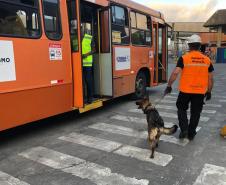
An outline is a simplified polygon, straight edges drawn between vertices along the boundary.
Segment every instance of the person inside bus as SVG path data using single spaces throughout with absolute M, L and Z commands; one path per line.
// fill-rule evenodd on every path
M 93 63 L 93 55 L 95 52 L 95 46 L 91 32 L 90 24 L 84 24 L 82 32 L 82 52 L 83 70 L 83 77 L 85 84 L 87 92 L 87 96 L 86 103 L 90 104 L 93 100 L 93 77 L 92 73 Z
M 211 99 L 211 91 L 213 87 L 213 73 L 214 69 L 211 60 L 206 56 L 202 54 L 200 50 L 201 46 L 201 38 L 197 35 L 192 35 L 188 40 L 189 49 L 190 51 L 186 54 L 179 58 L 177 65 L 171 75 L 166 89 L 165 90 L 164 95 L 171 93 L 172 89 L 172 85 L 179 75 L 181 73 L 179 89 L 180 92 L 176 104 L 178 109 L 177 114 L 178 112 L 179 127 L 180 125 L 181 132 L 179 136 L 180 139 L 187 138 L 190 140 L 193 140 L 196 134 L 196 129 L 198 125 L 204 102 L 204 98 L 207 101 Z M 187 111 L 189 107 L 190 102 L 191 110 L 190 122 L 188 125 Z

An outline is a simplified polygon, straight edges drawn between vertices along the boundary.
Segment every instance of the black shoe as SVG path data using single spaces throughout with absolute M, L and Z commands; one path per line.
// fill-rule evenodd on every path
M 198 133 L 196 132 L 192 133 L 190 133 L 188 134 L 188 138 L 190 141 L 194 139 L 196 134 Z
M 91 104 L 93 101 L 92 97 L 91 99 L 90 97 L 87 101 L 88 104 Z
M 188 136 L 188 132 L 183 132 L 181 131 L 179 135 L 179 138 L 182 139 L 186 138 Z

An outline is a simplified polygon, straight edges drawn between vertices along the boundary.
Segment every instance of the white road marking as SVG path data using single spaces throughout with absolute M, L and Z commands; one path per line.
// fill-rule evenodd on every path
M 88 126 L 90 128 L 102 131 L 125 136 L 134 137 L 143 139 L 147 139 L 147 135 L 146 131 L 144 132 L 145 131 L 140 132 L 134 129 L 133 129 L 126 127 L 109 124 L 103 123 L 98 123 Z
M 177 111 L 177 107 L 176 106 L 162 105 L 158 104 L 160 105 L 156 105 L 156 108 L 159 109 L 173 110 Z M 205 110 L 205 109 L 201 112 L 204 113 L 211 114 L 215 114 L 216 112 L 216 110 Z M 190 110 L 187 111 L 190 112 Z
M 126 145 L 120 144 L 122 143 L 118 143 L 116 144 L 120 147 L 116 148 L 112 148 L 112 150 L 110 151 L 105 149 L 105 147 L 99 147 L 102 146 L 107 145 L 112 143 L 112 141 L 100 139 L 100 138 L 91 137 L 87 135 L 84 135 L 82 138 L 83 142 L 82 143 L 77 141 L 77 137 L 78 138 L 76 133 L 73 133 L 68 136 L 69 137 L 65 136 L 59 138 L 59 139 L 77 144 L 82 144 L 80 145 L 86 146 L 92 148 L 98 149 L 107 152 L 112 152 L 123 156 L 135 158 L 139 160 L 148 162 L 156 164 L 156 165 L 165 166 L 171 161 L 173 157 L 171 155 L 160 153 L 156 153 L 156 157 L 158 154 L 158 157 L 154 159 L 150 159 L 150 150 L 140 148 Z M 94 143 L 98 143 L 98 146 L 90 144 L 89 143 L 89 142 L 92 138 L 93 142 Z M 138 153 L 133 153 L 136 151 Z M 80 134 L 77 135 L 81 136 Z M 75 136 L 74 138 L 72 137 Z M 130 150 L 131 148 L 131 152 Z
M 224 167 L 217 166 L 209 164 L 205 164 L 205 165 L 200 174 L 193 185 L 226 185 L 226 168 Z
M 223 106 L 219 104 L 207 104 L 207 103 L 203 106 L 206 107 L 210 107 L 217 108 L 221 108 Z
M 177 114 L 173 113 L 161 112 L 158 113 L 163 117 L 169 118 L 173 118 L 177 119 L 177 117 L 178 119 Z M 205 117 L 201 116 L 200 119 L 200 121 L 205 122 L 209 121 L 210 118 L 209 117 Z
M 164 154 L 160 153 L 155 151 L 155 155 L 154 159 L 150 159 L 150 150 L 146 149 L 141 149 L 136 147 L 130 146 L 125 146 L 115 151 L 114 153 L 127 157 L 135 158 L 142 161 L 151 162 L 157 165 L 164 166 L 165 166 L 173 159 L 172 155 Z
M 217 95 L 213 95 L 214 98 L 219 98 L 226 99 L 226 96 Z
M 172 92 L 172 93 L 169 94 L 171 95 L 178 95 L 178 93 L 176 93 Z
M 163 112 L 159 111 L 160 116 L 167 118 L 173 118 L 177 119 L 178 118 L 177 115 L 178 114 L 172 113 Z M 139 113 L 143 113 L 141 110 L 137 109 L 131 109 L 127 112 Z M 200 119 L 200 121 L 205 122 L 209 121 L 210 118 L 209 117 L 205 117 L 201 116 Z
M 219 108 L 223 106 L 219 104 L 207 104 L 207 103 L 203 106 L 206 107 L 210 107 Z M 168 100 L 165 99 L 161 100 L 161 103 L 169 103 L 172 104 L 170 103 L 176 104 L 176 101 L 172 100 Z
M 226 103 L 226 100 L 221 99 L 220 101 L 219 99 L 219 102 L 224 103 Z
M 166 98 L 177 99 L 177 96 L 172 96 L 168 95 L 163 98 Z
M 147 125 L 147 121 L 146 118 L 141 118 L 129 116 L 121 115 L 115 115 L 109 118 L 112 119 L 113 119 L 121 121 L 130 122 L 141 124 L 143 124 Z M 169 125 L 173 126 L 174 124 L 170 122 L 164 122 L 165 126 L 168 125 Z
M 142 131 L 140 132 L 136 130 L 126 127 L 118 126 L 110 124 L 102 123 L 99 123 L 95 124 L 88 127 L 94 129 L 98 130 L 115 134 L 119 134 L 120 135 L 132 137 L 143 139 L 147 139 L 148 136 L 148 132 L 146 131 Z M 187 140 L 181 140 L 175 137 L 176 136 L 168 135 L 162 135 L 160 138 L 161 141 L 167 142 L 175 144 L 182 146 L 184 146 L 188 144 L 190 142 Z
M 115 115 L 109 118 L 111 119 L 120 120 L 121 121 L 130 122 L 141 123 L 146 124 L 147 123 L 146 119 L 142 118 L 128 116 L 120 115 Z
M 166 95 L 165 98 L 168 98 L 177 99 L 178 95 L 178 93 L 171 93 L 170 95 Z M 226 99 L 226 96 L 218 95 L 212 95 L 213 98 L 217 98 Z M 177 96 L 172 96 L 172 95 L 176 95 Z
M 29 185 L 29 184 L 14 177 L 8 174 L 1 171 L 0 172 L 0 185 Z
M 122 144 L 115 142 L 99 138 L 94 137 L 81 134 L 76 133 L 72 133 L 67 136 L 63 136 L 58 139 L 66 141 L 71 142 L 82 145 L 92 148 L 93 148 L 104 151 L 109 152 L 113 151 L 122 146 Z
M 176 100 L 168 100 L 164 99 L 160 101 L 162 102 L 160 103 L 171 103 L 176 104 Z
M 139 118 L 135 117 L 127 116 L 120 115 L 116 115 L 114 116 L 113 116 L 109 119 L 114 119 L 127 122 L 131 122 L 139 124 L 144 124 L 146 127 L 147 123 L 146 119 Z M 169 127 L 169 128 L 173 126 L 175 124 L 171 122 L 164 122 L 165 127 Z M 201 128 L 202 127 L 197 127 L 196 131 L 198 132 Z
M 145 179 L 137 180 L 139 179 L 127 177 L 117 173 L 112 173 L 110 168 L 105 167 L 94 163 L 89 162 L 79 158 L 65 154 L 49 149 L 42 147 L 35 147 L 21 153 L 19 155 L 31 160 L 61 171 L 72 174 L 73 175 L 79 177 L 83 179 L 88 179 L 92 182 L 98 185 L 114 185 L 118 184 L 123 185 L 148 185 L 149 181 Z

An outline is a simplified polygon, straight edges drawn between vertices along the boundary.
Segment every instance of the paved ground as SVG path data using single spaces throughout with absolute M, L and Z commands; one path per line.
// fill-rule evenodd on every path
M 0 134 L 0 185 L 25 185 L 29 184 L 34 185 L 91 185 L 95 184 L 102 185 L 215 185 L 226 185 L 226 140 L 219 136 L 219 129 L 226 124 L 226 73 L 226 65 L 215 65 L 216 71 L 215 87 L 213 91 L 213 98 L 205 107 L 203 111 L 198 133 L 194 141 L 188 142 L 187 140 L 181 141 L 178 138 L 179 131 L 171 137 L 165 136 L 161 137 L 161 141 L 154 160 L 149 159 L 149 151 L 146 139 L 147 135 L 146 130 L 145 116 L 137 110 L 134 102 L 125 97 L 107 103 L 106 107 L 84 114 L 80 115 L 73 112 L 21 127 Z M 167 125 L 177 124 L 175 103 L 178 92 L 175 87 L 173 94 L 164 98 L 158 105 L 158 109 Z M 150 89 L 150 96 L 153 101 L 158 101 L 165 86 Z M 175 66 L 171 63 L 170 70 Z

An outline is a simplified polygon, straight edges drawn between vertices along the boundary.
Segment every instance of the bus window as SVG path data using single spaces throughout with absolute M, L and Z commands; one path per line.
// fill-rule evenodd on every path
M 78 30 L 77 19 L 76 2 L 75 0 L 69 0 L 71 1 L 67 1 L 68 15 L 70 29 L 71 45 L 72 51 L 75 52 L 79 50 L 78 37 Z
M 32 38 L 36 38 L 40 37 L 41 32 L 39 24 L 38 0 L 33 0 L 28 3 L 25 1 L 13 2 L 15 1 L 4 2 L 0 2 L 0 35 L 2 36 L 23 37 Z
M 132 34 L 132 44 L 136 45 L 147 46 L 151 46 L 151 19 L 150 17 L 139 13 L 133 12 L 131 12 L 130 15 L 131 20 Z
M 60 19 L 60 15 L 59 0 L 43 0 L 43 11 L 44 17 L 45 31 L 48 38 L 52 40 L 60 40 L 62 36 L 62 32 Z
M 114 44 L 129 44 L 130 42 L 129 30 L 128 17 L 128 13 L 127 9 L 117 6 L 113 5 L 111 8 L 112 12 L 112 39 Z

